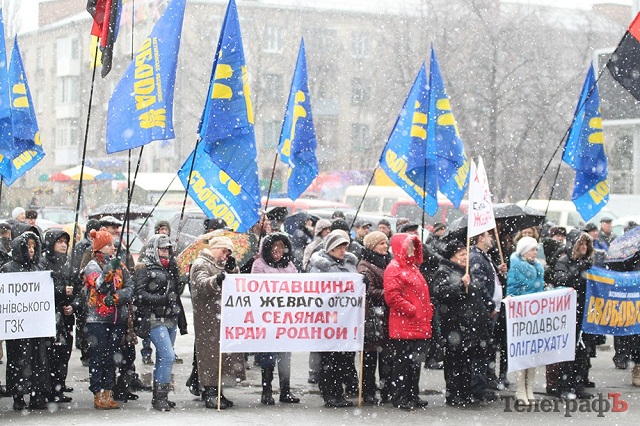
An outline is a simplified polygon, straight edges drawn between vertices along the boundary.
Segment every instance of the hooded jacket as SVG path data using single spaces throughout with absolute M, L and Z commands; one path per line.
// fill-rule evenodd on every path
M 510 267 L 507 276 L 507 295 L 513 296 L 517 296 L 535 293 L 544 290 L 544 269 L 541 263 L 537 260 L 532 264 L 516 253 L 513 253 L 510 258 Z
M 269 234 L 263 238 L 259 254 L 259 258 L 253 262 L 251 273 L 294 273 L 299 272 L 293 262 L 293 255 L 291 242 L 285 234 L 278 232 Z M 283 242 L 285 247 L 283 256 L 277 263 L 272 256 L 272 251 L 273 245 L 278 241 Z
M 391 240 L 391 245 L 394 257 L 385 270 L 384 275 L 384 296 L 389 308 L 389 338 L 394 339 L 410 340 L 425 339 L 432 337 L 431 322 L 433 311 L 427 284 L 419 269 L 423 261 L 422 244 L 417 236 L 404 233 L 394 234 Z M 413 244 L 414 252 L 412 256 L 408 256 L 406 248 L 407 244 Z
M 63 308 L 72 304 L 74 297 L 73 295 L 69 296 L 66 293 L 66 286 L 72 286 L 70 268 L 67 262 L 67 253 L 56 253 L 54 249 L 55 242 L 62 237 L 66 237 L 68 242 L 71 239 L 68 233 L 61 229 L 51 228 L 45 232 L 42 256 L 40 262 L 40 270 L 50 270 L 54 285 L 54 290 L 56 314 L 56 322 L 58 326 L 65 324 L 74 325 L 74 315 L 62 315 Z
M 39 266 L 41 255 L 41 244 L 40 239 L 34 232 L 26 231 L 11 241 L 11 260 L 2 267 L 1 272 L 25 272 L 38 271 L 40 270 Z M 28 255 L 28 239 L 31 239 L 35 241 L 35 252 L 34 256 L 31 260 Z
M 144 261 L 136 265 L 134 280 L 136 315 L 150 317 L 152 328 L 160 325 L 160 319 L 167 319 L 175 322 L 182 323 L 179 317 L 184 317 L 184 327 L 180 327 L 182 335 L 186 329 L 186 317 L 180 299 L 180 276 L 179 269 L 174 256 L 170 255 L 168 259 L 164 259 L 165 266 L 158 253 L 158 245 L 161 240 L 168 240 L 168 236 L 157 234 L 148 239 Z

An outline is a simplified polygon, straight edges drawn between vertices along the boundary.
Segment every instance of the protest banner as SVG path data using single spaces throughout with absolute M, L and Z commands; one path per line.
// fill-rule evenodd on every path
M 362 351 L 364 332 L 365 287 L 360 274 L 350 273 L 316 273 L 312 274 L 257 274 L 227 275 L 222 286 L 222 307 L 220 352 L 287 352 Z
M 505 298 L 503 302 L 506 309 L 508 372 L 575 359 L 576 299 L 576 291 L 569 288 L 560 288 L 554 290 L 535 293 L 527 295 Z
M 586 288 L 586 307 L 583 319 L 582 328 L 585 333 L 596 334 L 607 334 L 618 336 L 640 334 L 640 271 L 626 272 L 618 272 L 595 267 L 588 270 L 586 276 L 587 283 Z
M 17 339 L 55 336 L 56 329 L 54 295 L 54 286 L 50 271 L 6 273 L 0 274 L 0 340 L 12 340 Z

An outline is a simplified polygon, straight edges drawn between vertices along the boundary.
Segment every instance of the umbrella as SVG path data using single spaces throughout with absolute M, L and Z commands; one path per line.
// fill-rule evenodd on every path
M 493 204 L 494 215 L 496 219 L 496 223 L 500 224 L 502 232 L 506 232 L 511 234 L 523 229 L 538 226 L 543 224 L 545 220 L 545 213 L 527 206 L 522 206 L 511 203 Z M 453 221 L 448 227 L 447 237 L 453 238 L 466 239 L 467 230 L 468 216 L 464 216 Z
M 637 256 L 640 250 L 640 227 L 635 227 L 614 240 L 610 245 L 609 249 L 606 256 L 605 261 L 609 266 L 615 266 L 611 264 L 627 264 L 632 267 L 637 259 Z M 625 267 L 622 265 L 624 270 L 632 270 Z M 611 269 L 620 270 L 617 266 Z
M 70 180 L 79 181 L 81 174 L 81 166 L 77 166 L 58 172 L 52 175 L 50 178 L 51 181 L 66 181 Z M 102 171 L 89 167 L 85 166 L 83 170 L 82 180 L 94 180 Z
M 127 203 L 113 203 L 111 204 L 106 204 L 99 207 L 89 214 L 89 219 L 99 219 L 105 216 L 113 216 L 122 221 L 123 221 L 127 210 Z M 130 204 L 129 209 L 129 214 L 128 219 L 133 220 L 148 216 L 152 209 L 152 207 L 146 206 L 142 206 L 135 204 Z
M 235 249 L 233 255 L 236 259 L 237 265 L 242 265 L 247 262 L 252 252 L 251 250 L 250 235 L 245 233 L 239 233 L 231 231 L 214 231 L 216 236 L 226 236 L 232 240 Z M 190 266 L 196 259 L 200 251 L 208 246 L 208 239 L 198 239 L 182 251 L 177 257 L 177 260 L 181 273 L 188 273 Z

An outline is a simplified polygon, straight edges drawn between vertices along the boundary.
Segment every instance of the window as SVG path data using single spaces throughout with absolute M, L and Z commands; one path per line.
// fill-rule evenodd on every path
M 362 58 L 368 56 L 368 37 L 366 33 L 362 32 L 356 32 L 352 34 L 352 53 L 353 57 Z
M 58 77 L 57 81 L 56 90 L 56 105 L 63 105 L 72 103 L 77 102 L 79 98 L 78 83 L 78 77 Z
M 282 123 L 279 121 L 268 121 L 263 124 L 263 148 L 271 150 L 276 148 L 278 146 L 279 142 Z
M 262 96 L 265 101 L 279 101 L 282 99 L 283 87 L 283 82 L 282 75 L 278 74 L 266 74 L 263 79 Z
M 65 120 L 59 120 L 56 125 L 55 138 L 55 144 L 56 148 L 64 148 L 72 146 L 77 146 L 79 142 L 78 126 L 77 122 Z
M 265 29 L 264 41 L 264 45 L 263 50 L 266 52 L 276 53 L 280 53 L 282 50 L 281 29 L 279 27 L 271 26 L 267 26 Z
M 365 152 L 370 147 L 370 143 L 369 126 L 365 124 L 358 123 L 354 123 L 352 126 L 351 136 L 354 152 Z
M 352 105 L 360 105 L 365 104 L 368 100 L 368 91 L 365 83 L 363 79 L 359 78 L 353 78 L 351 84 L 352 82 L 352 86 L 351 101 Z
M 39 72 L 44 70 L 45 59 L 45 55 L 44 48 L 42 47 L 38 47 L 36 51 L 36 68 Z

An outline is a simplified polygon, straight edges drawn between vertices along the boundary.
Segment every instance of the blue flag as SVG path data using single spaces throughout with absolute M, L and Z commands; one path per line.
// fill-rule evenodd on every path
M 256 191 L 249 194 L 255 203 L 253 207 L 258 210 L 260 206 L 260 195 L 258 181 L 257 152 L 254 130 L 254 120 L 250 95 L 250 91 L 235 0 L 231 0 L 228 5 L 215 55 L 208 94 L 198 130 L 204 150 L 216 165 L 247 191 Z
M 4 31 L 4 26 L 2 12 L 0 7 L 0 175 L 7 178 L 10 174 L 10 160 L 9 156 L 13 146 L 13 141 L 11 123 L 10 90 L 9 85 L 8 69 Z
M 418 205 L 422 206 L 427 213 L 432 216 L 436 213 L 438 207 L 437 198 L 437 174 L 435 156 L 428 156 L 426 148 L 429 86 L 427 85 L 425 64 L 423 63 L 394 127 L 380 159 L 381 167 L 393 182 L 402 188 Z M 407 173 L 407 165 L 411 158 L 422 169 L 410 177 Z
M 427 132 L 427 155 L 435 155 L 437 162 L 438 188 L 458 209 L 466 191 L 469 178 L 469 163 L 464 152 L 464 148 L 444 85 L 434 50 L 432 46 L 431 53 L 429 84 L 429 110 Z M 409 174 L 418 165 L 414 165 L 413 156 L 408 165 Z
M 604 147 L 604 140 L 599 102 L 599 92 L 596 84 L 594 67 L 591 65 L 584 84 L 575 114 L 575 118 L 565 145 L 562 158 L 564 162 L 576 171 L 574 187 L 572 198 L 577 210 L 586 222 L 592 218 L 608 203 L 609 197 L 608 170 L 607 159 Z
M 259 220 L 259 204 L 256 208 L 255 201 L 251 193 L 258 188 L 246 188 L 235 182 L 210 159 L 209 155 L 205 152 L 202 144 L 198 144 L 197 150 L 190 155 L 178 172 L 178 176 L 191 197 L 209 218 L 219 218 L 224 219 L 230 229 L 239 232 L 245 232 Z
M 45 155 L 40 138 L 40 135 L 31 96 L 16 36 L 13 49 L 9 69 L 9 77 L 11 112 L 13 135 L 13 146 L 9 154 L 10 162 L 9 176 L 5 176 L 5 183 L 9 186 L 25 173 L 37 164 Z
M 173 125 L 173 101 L 179 48 L 186 0 L 172 0 L 150 34 L 145 40 L 114 91 L 109 102 L 106 136 L 107 153 L 112 153 L 135 148 L 154 141 L 171 139 L 175 137 Z
M 294 201 L 303 193 L 318 175 L 318 162 L 315 154 L 317 143 L 311 108 L 304 41 L 302 39 L 293 78 L 279 144 L 280 159 L 289 166 L 288 177 L 288 197 Z

